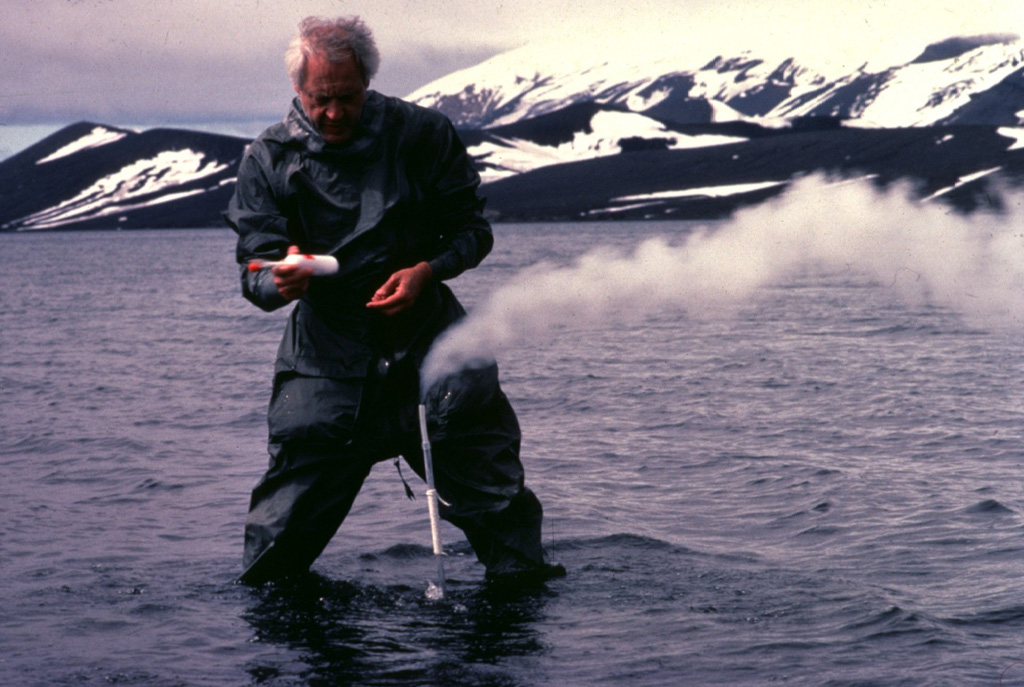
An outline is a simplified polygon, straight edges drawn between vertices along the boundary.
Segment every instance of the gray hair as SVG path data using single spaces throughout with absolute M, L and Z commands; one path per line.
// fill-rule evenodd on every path
M 322 55 L 331 63 L 339 62 L 353 56 L 365 81 L 369 82 L 376 74 L 380 64 L 380 55 L 370 28 L 357 16 L 330 19 L 312 16 L 304 19 L 299 23 L 298 35 L 292 41 L 285 55 L 285 61 L 288 72 L 294 86 L 301 88 L 304 82 L 307 59 L 312 55 Z

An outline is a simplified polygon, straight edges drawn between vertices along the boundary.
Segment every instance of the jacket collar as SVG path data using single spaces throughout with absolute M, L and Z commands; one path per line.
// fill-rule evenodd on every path
M 290 138 L 303 146 L 313 153 L 327 152 L 344 157 L 363 157 L 371 155 L 379 144 L 384 126 L 384 110 L 385 98 L 377 92 L 370 90 L 367 95 L 362 114 L 350 140 L 342 145 L 327 144 L 307 116 L 297 96 L 292 101 L 291 108 L 285 118 L 284 123 Z

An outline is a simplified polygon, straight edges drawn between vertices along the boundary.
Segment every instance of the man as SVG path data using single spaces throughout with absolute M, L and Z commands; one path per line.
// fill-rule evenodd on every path
M 357 18 L 327 19 L 306 18 L 285 59 L 297 94 L 285 119 L 259 136 L 241 161 L 236 191 L 225 217 L 237 234 L 244 296 L 267 311 L 295 302 L 278 354 L 268 416 L 270 467 L 254 489 L 246 522 L 243 582 L 257 583 L 305 571 L 335 534 L 374 463 L 400 454 L 423 477 L 417 408 L 421 396 L 427 395 L 435 473 L 442 517 L 461 528 L 492 580 L 536 580 L 564 574 L 564 568 L 546 563 L 541 544 L 542 505 L 524 484 L 516 416 L 499 386 L 496 365 L 462 371 L 421 395 L 419 368 L 434 338 L 465 313 L 444 282 L 477 265 L 491 249 L 493 238 L 476 191 L 480 180 L 450 122 L 439 114 L 367 89 L 380 60 L 370 30 Z M 341 266 L 336 276 L 314 278 L 308 268 L 280 265 L 268 270 L 246 270 L 248 263 L 298 252 L 334 255 Z

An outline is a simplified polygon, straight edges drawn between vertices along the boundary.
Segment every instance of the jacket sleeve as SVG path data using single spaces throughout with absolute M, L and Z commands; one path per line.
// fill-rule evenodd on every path
M 274 260 L 284 256 L 290 243 L 288 232 L 288 222 L 278 204 L 270 178 L 269 156 L 258 141 L 251 145 L 240 163 L 235 192 L 224 215 L 228 224 L 238 235 L 236 259 L 240 266 L 242 292 L 246 299 L 266 311 L 271 311 L 286 305 L 287 301 L 279 294 L 269 270 L 249 271 L 246 266 L 254 259 Z
M 454 278 L 466 270 L 476 267 L 490 251 L 493 245 L 493 231 L 483 215 L 484 201 L 478 194 L 480 178 L 473 166 L 464 145 L 449 121 L 445 120 L 444 125 L 438 128 L 434 142 L 436 148 L 427 201 L 433 211 L 437 236 L 436 249 L 429 262 L 436 280 L 445 280 Z

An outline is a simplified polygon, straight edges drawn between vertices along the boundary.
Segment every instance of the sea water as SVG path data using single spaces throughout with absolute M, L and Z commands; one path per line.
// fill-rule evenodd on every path
M 368 480 L 350 517 L 308 577 L 263 588 L 240 587 L 241 533 L 250 490 L 267 464 L 265 415 L 273 358 L 287 312 L 263 313 L 241 299 L 228 230 L 0 235 L 0 514 L 0 685 L 121 685 L 221 687 L 236 685 L 856 685 L 1024 685 L 1024 348 L 1019 330 L 971 322 L 952 306 L 900 298 L 886 282 L 854 270 L 800 270 L 717 313 L 666 307 L 631 317 L 558 322 L 499 354 L 504 388 L 520 415 L 527 480 L 545 505 L 544 546 L 569 569 L 567 577 L 517 592 L 491 588 L 458 530 L 444 525 L 448 594 L 442 602 L 427 594 L 436 576 L 425 497 L 409 502 L 394 466 L 382 462 Z M 596 246 L 630 247 L 652 236 L 684 239 L 696 226 L 685 223 L 496 225 L 497 248 L 484 264 L 451 284 L 470 309 L 531 264 L 564 264 Z

